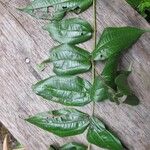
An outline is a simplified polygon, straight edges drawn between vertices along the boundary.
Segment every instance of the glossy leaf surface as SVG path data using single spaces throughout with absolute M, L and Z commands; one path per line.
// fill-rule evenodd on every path
M 90 53 L 76 46 L 67 44 L 62 44 L 64 45 L 61 45 L 52 49 L 52 52 L 50 52 L 50 59 L 53 63 L 54 68 L 53 71 L 58 75 L 63 75 L 61 76 L 68 75 L 72 75 L 82 73 L 88 71 L 91 67 Z
M 105 100 L 109 98 L 109 94 L 107 86 L 103 83 L 105 82 L 101 80 L 99 76 L 98 75 L 95 79 L 91 89 L 91 100 L 100 102 Z
M 87 140 L 91 143 L 98 146 L 98 147 L 103 148 L 110 150 L 123 150 L 122 144 L 121 143 L 118 138 L 111 133 L 111 132 L 106 129 L 104 124 L 98 119 L 95 117 L 91 119 L 90 126 L 88 130 L 87 136 Z
M 78 18 L 72 18 L 70 19 L 65 19 L 61 21 L 56 21 L 48 24 L 43 27 L 43 29 L 47 30 L 50 34 L 53 39 L 61 43 L 77 44 L 80 43 L 84 42 L 88 40 L 92 37 L 92 34 L 93 30 L 91 26 L 88 22 Z
M 47 112 L 41 113 L 27 119 L 25 120 L 47 131 L 52 132 L 52 133 L 57 135 L 61 137 L 71 136 L 83 133 L 85 131 L 89 124 L 89 116 L 86 114 L 79 111 L 75 109 L 63 109 L 59 110 L 49 111 Z
M 91 99 L 95 101 L 103 101 L 110 98 L 111 94 L 110 89 L 108 87 L 112 88 L 116 88 L 115 81 L 116 76 L 117 76 L 118 60 L 119 57 L 117 56 L 118 57 L 113 57 L 107 60 L 106 64 L 103 70 L 101 75 L 96 77 L 92 86 L 91 93 Z
M 30 14 L 31 15 L 37 18 L 46 19 L 50 19 L 51 17 L 50 13 L 49 12 L 49 7 L 53 7 L 55 11 L 53 16 L 52 19 L 55 20 L 59 20 L 63 18 L 67 12 L 72 11 L 73 11 L 78 14 L 82 12 L 88 8 L 89 8 L 92 3 L 92 0 L 33 0 L 29 5 L 22 9 L 20 9 L 20 10 Z M 38 11 L 40 10 L 41 15 L 39 15 Z
M 123 73 L 119 75 L 118 75 L 116 79 L 115 80 L 116 86 L 117 84 L 118 89 L 122 94 L 127 95 L 131 95 L 132 93 L 132 92 L 128 84 L 127 77 L 128 79 L 128 74 Z
M 120 55 L 120 53 L 129 48 L 136 42 L 145 31 L 144 30 L 132 27 L 110 27 L 108 28 L 107 28 L 103 31 L 102 36 L 101 36 L 96 48 L 93 52 L 93 59 L 96 60 L 103 60 L 107 59 L 116 55 Z
M 115 81 L 115 79 L 117 75 L 118 64 L 119 56 L 116 56 L 109 58 L 108 61 L 107 61 L 105 66 L 103 70 L 101 76 L 102 74 L 102 76 L 105 80 L 106 84 L 112 88 L 116 88 Z
M 36 84 L 33 86 L 33 90 L 36 94 L 41 96 L 46 99 L 49 100 L 66 105 L 71 106 L 82 106 L 87 104 L 91 101 L 90 98 L 90 92 L 91 84 L 87 81 L 82 79 L 82 78 L 74 76 L 58 77 L 60 76 L 53 76 L 49 78 L 41 81 Z

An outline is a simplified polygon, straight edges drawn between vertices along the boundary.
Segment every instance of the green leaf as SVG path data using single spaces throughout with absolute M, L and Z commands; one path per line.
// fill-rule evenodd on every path
M 50 146 L 49 150 L 59 150 L 59 148 L 53 145 L 50 145 Z
M 52 52 L 50 54 L 50 58 L 51 62 L 53 62 L 54 67 L 53 71 L 58 75 L 73 75 L 86 72 L 87 71 L 91 68 L 91 66 L 90 53 L 76 46 L 67 44 L 62 44 L 64 45 L 61 45 L 52 49 Z
M 126 100 L 123 102 L 123 103 L 134 106 L 139 105 L 140 101 L 137 96 L 136 96 L 132 94 L 132 95 L 127 96 Z
M 41 63 L 37 65 L 37 68 L 39 71 L 43 71 L 46 67 L 51 61 L 49 58 L 45 60 Z
M 132 92 L 128 84 L 128 83 L 127 79 L 129 75 L 126 71 L 125 73 L 123 73 L 117 76 L 117 79 L 116 77 L 115 82 L 119 91 L 123 94 L 126 95 L 131 95 L 132 93 Z
M 59 21 L 63 19 L 66 14 L 66 10 L 64 8 L 63 10 L 59 10 L 55 12 L 51 18 L 52 21 Z
M 58 150 L 87 150 L 87 146 L 85 146 L 85 145 L 74 142 L 66 144 L 59 148 L 61 149 Z
M 118 101 L 119 101 L 123 99 L 123 103 L 134 106 L 138 105 L 140 101 L 138 98 L 138 97 L 135 96 L 129 86 L 128 83 L 127 79 L 131 72 L 132 71 L 122 71 L 118 72 L 120 73 L 115 80 L 116 86 L 117 84 L 118 94 L 117 92 L 114 98 L 114 99 L 118 99 Z
M 49 100 L 69 106 L 82 106 L 87 104 L 91 102 L 90 97 L 90 91 L 91 85 L 88 81 L 83 79 L 79 77 L 73 76 L 59 77 L 61 76 L 53 76 L 49 78 L 41 81 L 39 82 L 33 86 L 33 90 L 37 95 L 41 96 L 46 99 Z
M 109 94 L 107 86 L 103 83 L 105 82 L 103 81 L 98 77 L 100 76 L 96 77 L 92 86 L 91 91 L 91 100 L 101 102 L 99 101 L 103 101 L 109 98 Z
M 95 117 L 94 116 L 91 120 L 89 129 L 88 130 L 87 136 L 87 140 L 91 143 L 98 146 L 98 147 L 103 148 L 110 150 L 123 150 L 122 144 L 121 143 L 118 138 L 105 128 L 105 126 L 100 120 Z
M 136 9 L 139 5 L 141 1 L 142 0 L 126 0 L 132 7 Z
M 92 55 L 94 60 L 105 60 L 109 58 L 114 56 L 115 55 L 119 55 L 125 50 L 129 48 L 139 39 L 142 34 L 146 32 L 144 30 L 132 27 L 109 27 L 104 30 L 100 39 L 95 50 L 94 50 Z
M 62 44 L 62 45 L 55 47 L 50 51 L 50 55 L 48 59 L 44 60 L 39 66 L 38 64 L 38 69 L 43 71 L 48 63 L 53 63 L 53 70 L 55 74 L 63 76 L 68 75 L 73 75 L 83 73 L 89 71 L 91 67 L 91 56 L 89 52 L 83 49 L 73 45 L 67 44 Z
M 94 101 L 103 101 L 110 98 L 112 96 L 112 92 L 110 92 L 110 89 L 111 88 L 116 88 L 115 81 L 114 81 L 117 75 L 118 61 L 119 57 L 117 56 L 118 57 L 113 57 L 109 59 L 108 60 L 103 70 L 101 75 L 96 77 L 92 86 L 91 91 L 91 99 Z M 109 88 L 107 87 L 111 87 Z
M 112 57 L 107 60 L 109 61 L 107 61 L 105 66 L 103 70 L 101 76 L 102 74 L 102 76 L 105 80 L 106 84 L 112 88 L 116 89 L 114 88 L 116 88 L 115 81 L 115 79 L 117 75 L 117 71 L 118 67 L 119 56 L 114 56 L 116 57 Z
M 57 135 L 61 137 L 64 137 L 76 135 L 83 133 L 87 128 L 89 124 L 89 116 L 86 114 L 77 110 L 72 108 L 73 109 L 63 109 L 51 111 L 46 112 L 38 114 L 34 116 L 27 119 L 25 120 L 47 131 L 52 132 L 52 133 Z
M 148 15 L 150 18 L 150 1 L 148 0 L 144 0 L 139 4 L 138 9 L 142 16 L 146 18 Z
M 58 148 L 58 147 L 51 145 L 49 150 L 87 150 L 87 146 L 84 145 L 79 143 L 73 142 L 65 144 L 64 145 Z
M 33 0 L 29 5 L 22 9 L 18 9 L 29 14 L 37 18 L 42 19 L 50 19 L 51 17 L 49 11 L 49 7 L 53 7 L 55 11 L 53 16 L 52 19 L 55 20 L 59 20 L 63 18 L 67 12 L 73 11 L 78 14 L 84 11 L 89 8 L 92 4 L 92 0 Z M 39 9 L 41 15 L 39 15 Z
M 48 1 L 50 0 L 33 0 L 30 4 L 23 8 L 21 8 L 17 9 L 23 12 L 27 13 L 33 17 L 38 18 L 36 19 L 41 19 L 50 20 L 51 18 L 51 14 L 49 12 L 49 7 L 50 7 L 52 6 L 50 2 Z
M 132 71 L 126 70 L 120 70 L 118 71 L 117 72 L 117 76 L 120 76 L 118 75 L 123 74 L 128 77 Z
M 80 43 L 84 42 L 90 39 L 91 39 L 93 30 L 91 26 L 88 22 L 78 18 L 73 18 L 69 19 L 65 19 L 61 21 L 56 21 L 48 24 L 43 27 L 43 29 L 47 30 L 50 34 L 53 39 L 61 43 L 77 44 Z

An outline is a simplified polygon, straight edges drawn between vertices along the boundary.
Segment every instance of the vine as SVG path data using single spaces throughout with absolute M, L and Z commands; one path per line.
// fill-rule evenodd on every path
M 93 18 L 94 22 L 93 20 L 94 30 L 94 44 L 93 49 L 96 49 L 97 35 L 97 22 L 96 17 L 97 19 L 96 14 L 97 14 L 96 9 L 96 0 L 93 0 L 93 16 L 94 20 Z M 95 64 L 94 60 L 91 60 L 92 66 L 92 84 L 94 84 L 95 78 L 95 72 L 96 74 L 95 68 Z M 95 114 L 95 101 L 93 101 L 92 110 L 92 118 Z M 88 146 L 88 150 L 92 149 L 91 148 L 91 144 L 89 142 Z
M 96 17 L 97 19 L 96 15 L 97 11 L 96 13 L 96 0 L 93 0 L 93 11 L 94 25 L 94 49 L 96 49 L 97 35 L 97 20 Z M 93 59 L 92 61 L 92 83 L 94 83 L 95 77 L 95 63 Z M 95 104 L 94 100 L 93 103 L 93 110 L 92 108 L 93 111 L 92 116 L 94 116 L 94 112 L 95 108 L 94 110 Z
M 37 126 L 58 136 L 63 137 L 72 136 L 81 134 L 87 129 L 87 141 L 89 142 L 88 149 L 89 150 L 91 149 L 91 143 L 101 148 L 112 150 L 122 150 L 123 146 L 117 136 L 112 133 L 112 132 L 99 118 L 95 117 L 95 103 L 104 101 L 108 99 L 118 104 L 123 103 L 135 106 L 139 104 L 139 100 L 130 88 L 127 79 L 131 71 L 130 69 L 126 71 L 118 70 L 118 61 L 123 51 L 129 48 L 139 39 L 141 35 L 149 30 L 140 29 L 133 27 L 111 27 L 105 28 L 97 44 L 97 23 L 96 4 L 96 0 L 43 0 L 34 0 L 26 7 L 20 10 L 25 12 L 37 18 L 48 19 L 52 21 L 43 27 L 44 30 L 48 31 L 53 39 L 60 43 L 60 45 L 55 47 L 51 50 L 49 58 L 43 62 L 40 66 L 43 70 L 43 66 L 49 63 L 53 63 L 53 70 L 56 75 L 50 77 L 46 79 L 42 80 L 32 86 L 34 92 L 45 99 L 68 106 L 84 106 L 92 101 L 92 115 L 87 114 L 73 108 L 67 108 L 56 110 L 40 113 L 25 120 Z M 90 7 L 93 4 L 94 33 L 92 26 L 85 20 L 78 18 L 63 19 L 66 13 L 72 11 L 78 14 L 84 11 Z M 82 144 L 74 143 L 70 143 L 58 148 L 51 146 L 51 149 L 70 150 L 73 148 L 77 150 L 85 150 L 88 148 Z M 88 41 L 94 35 L 94 45 L 93 52 L 91 53 L 75 45 Z M 92 70 L 92 83 L 76 75 L 86 72 Z M 101 74 L 95 68 L 95 63 L 98 61 L 106 61 L 106 64 Z M 53 7 L 55 11 L 53 16 L 50 19 L 49 7 Z M 41 9 L 40 17 L 37 12 Z

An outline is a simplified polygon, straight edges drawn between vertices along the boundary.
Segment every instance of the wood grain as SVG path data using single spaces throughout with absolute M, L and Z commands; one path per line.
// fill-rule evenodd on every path
M 39 112 L 55 109 L 62 108 L 62 106 L 58 104 L 45 101 L 33 93 L 31 89 L 32 84 L 49 76 L 52 72 L 52 66 L 51 66 L 41 73 L 36 69 L 36 65 L 48 56 L 49 49 L 56 45 L 57 45 L 46 32 L 41 29 L 41 26 L 46 22 L 39 20 L 37 20 L 26 14 L 20 12 L 15 9 L 16 8 L 26 5 L 29 0 L 0 0 L 0 77 L 0 120 L 20 142 L 24 145 L 27 150 L 47 150 L 49 145 L 54 143 L 58 143 L 60 144 L 75 140 L 86 143 L 85 134 L 74 137 L 66 138 L 59 138 L 50 133 L 44 131 L 24 121 L 24 119 Z M 141 104 L 136 107 L 132 107 L 122 104 L 118 106 L 110 102 L 99 103 L 96 107 L 96 115 L 100 117 L 120 138 L 126 147 L 131 150 L 150 150 L 150 79 L 150 34 L 145 34 L 124 56 L 121 61 L 120 66 L 124 68 L 128 67 L 130 62 L 133 62 L 133 72 L 130 78 L 130 85 L 137 95 L 141 100 Z M 107 26 L 127 26 L 125 25 L 135 26 L 143 28 L 150 28 L 149 24 L 123 0 L 97 0 L 97 10 L 98 36 L 100 35 L 103 29 Z M 88 10 L 80 15 L 81 18 L 88 19 L 89 22 L 93 23 L 92 14 L 92 7 Z M 93 47 L 93 40 L 85 43 L 81 46 L 91 51 Z M 90 113 L 93 106 L 89 105 L 81 109 L 84 111 Z M 84 77 L 90 79 L 92 74 L 90 73 L 84 75 Z M 98 64 L 97 68 L 101 70 L 104 65 Z M 93 146 L 93 150 L 97 150 L 98 148 Z

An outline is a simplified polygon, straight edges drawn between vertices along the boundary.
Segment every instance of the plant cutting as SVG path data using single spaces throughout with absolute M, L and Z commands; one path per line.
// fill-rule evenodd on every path
M 25 120 L 35 125 L 60 137 L 66 137 L 81 134 L 87 130 L 87 141 L 89 142 L 88 149 L 91 150 L 91 143 L 101 148 L 112 150 L 123 150 L 123 145 L 117 136 L 110 130 L 108 126 L 95 116 L 95 103 L 102 102 L 109 100 L 116 103 L 118 105 L 123 103 L 135 106 L 139 104 L 139 100 L 129 86 L 127 79 L 131 72 L 130 66 L 126 71 L 122 70 L 118 70 L 118 65 L 120 57 L 124 51 L 130 48 L 147 30 L 131 27 L 111 27 L 105 28 L 98 42 L 97 41 L 96 4 L 96 0 L 93 0 L 93 17 L 94 23 L 93 27 L 85 20 L 78 18 L 63 19 L 64 15 L 62 11 L 65 13 L 72 11 L 80 13 L 88 8 L 92 3 L 92 1 L 72 0 L 57 0 L 59 1 L 51 0 L 35 0 L 25 8 L 21 9 L 21 10 L 26 12 L 35 17 L 35 11 L 41 9 L 49 19 L 47 11 L 52 5 L 55 10 L 54 16 L 52 17 L 51 22 L 44 26 L 43 29 L 47 31 L 53 39 L 59 43 L 59 45 L 53 48 L 50 52 L 49 58 L 39 66 L 42 67 L 49 63 L 53 63 L 53 70 L 55 75 L 40 81 L 32 86 L 33 91 L 38 95 L 47 100 L 67 106 L 73 106 L 57 110 L 52 110 L 38 114 Z M 93 52 L 91 53 L 77 46 L 77 44 L 85 42 L 92 38 L 92 34 L 94 37 L 94 44 Z M 83 106 L 88 104 L 92 102 L 92 115 L 87 114 L 72 107 L 74 106 Z M 97 71 L 95 67 L 95 62 L 99 62 L 104 60 L 106 64 L 102 72 Z M 79 74 L 84 73 L 89 71 L 92 72 L 91 82 L 79 77 Z M 77 146 L 75 143 L 74 147 L 78 150 Z

